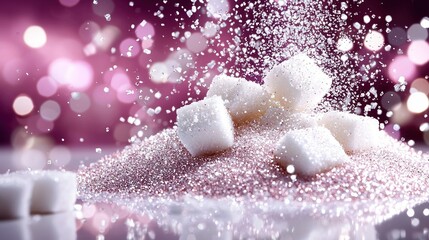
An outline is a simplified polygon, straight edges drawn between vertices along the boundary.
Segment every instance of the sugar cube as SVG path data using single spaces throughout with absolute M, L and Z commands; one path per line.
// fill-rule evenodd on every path
M 265 92 L 262 86 L 258 84 L 242 78 L 237 78 L 224 75 L 219 75 L 214 77 L 214 78 L 207 93 L 207 97 L 211 97 L 216 95 L 221 97 L 225 101 L 225 105 L 231 115 L 232 118 L 235 123 L 240 123 L 257 118 L 263 115 L 268 107 L 269 98 L 269 94 Z
M 380 137 L 379 123 L 375 118 L 361 116 L 354 114 L 343 112 L 334 111 L 323 114 L 319 123 L 331 131 L 332 135 L 338 140 L 343 147 L 345 151 L 353 151 L 366 150 L 378 146 Z
M 322 99 L 328 92 L 332 84 L 332 79 L 310 58 L 303 53 L 296 55 L 274 67 L 266 76 L 264 86 L 268 93 L 273 94 L 275 98 L 287 108 L 298 111 L 308 111 L 313 109 L 320 103 Z
M 73 207 L 76 200 L 77 190 L 77 182 L 75 173 L 65 171 L 45 170 L 40 171 L 22 171 L 11 174 L 14 177 L 20 177 L 30 179 L 34 184 L 31 199 L 31 213 L 53 213 L 73 210 Z
M 211 154 L 224 150 L 232 146 L 234 141 L 234 126 L 230 115 L 227 110 L 221 97 L 219 96 L 214 96 L 182 107 L 177 110 L 177 132 L 179 139 L 192 156 L 197 156 Z
M 8 219 L 21 218 L 29 216 L 30 210 L 30 201 L 33 187 L 33 183 L 27 179 L 24 179 L 16 177 L 12 177 L 8 175 L 2 175 L 0 178 L 0 219 Z
M 302 175 L 311 176 L 328 170 L 336 166 L 349 161 L 349 157 L 345 153 L 340 144 L 332 135 L 328 129 L 321 127 L 313 127 L 309 128 L 288 131 L 277 143 L 274 153 L 274 158 L 276 162 L 285 168 L 290 172 L 295 172 Z

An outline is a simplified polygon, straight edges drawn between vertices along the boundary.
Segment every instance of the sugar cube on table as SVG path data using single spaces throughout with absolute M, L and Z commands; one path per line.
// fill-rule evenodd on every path
M 34 185 L 31 197 L 31 213 L 37 214 L 42 213 L 54 213 L 68 211 L 72 211 L 76 200 L 77 192 L 77 185 L 76 174 L 72 172 L 51 170 L 45 170 L 41 171 L 21 171 L 10 174 L 10 176 L 30 179 L 34 184 Z
M 275 99 L 287 108 L 298 111 L 308 111 L 313 109 L 320 103 L 322 99 L 328 92 L 332 84 L 332 79 L 310 58 L 306 55 L 301 53 L 273 67 L 266 76 L 264 86 L 267 91 L 268 92 L 274 95 Z
M 177 110 L 177 132 L 179 139 L 192 156 L 197 156 L 211 154 L 224 150 L 232 146 L 234 141 L 234 126 L 230 115 L 227 110 L 221 97 L 219 96 L 213 96 L 215 97 L 206 98 L 200 101 L 189 104 L 182 107 Z
M 349 113 L 345 112 L 334 111 L 332 112 L 328 112 L 322 115 L 320 122 L 320 124 L 330 130 L 332 134 L 340 143 L 343 147 L 345 151 L 354 151 L 367 150 L 374 147 L 378 147 L 380 140 L 379 122 L 375 119 L 371 117 L 367 117 Z
M 13 177 L 11 177 L 8 175 L 2 175 L 0 178 L 0 219 L 8 219 L 21 218 L 29 216 L 30 212 L 30 206 L 33 184 L 30 180 Z
M 239 123 L 257 118 L 263 115 L 268 107 L 269 98 L 269 94 L 265 91 L 261 85 L 242 78 L 237 78 L 224 75 L 219 75 L 214 77 L 207 93 L 207 97 L 211 97 L 216 95 L 221 97 L 225 101 L 225 105 L 231 115 L 234 122 Z
M 311 176 L 328 170 L 336 166 L 349 161 L 349 158 L 339 143 L 332 135 L 328 129 L 321 127 L 308 128 L 288 131 L 277 143 L 274 153 L 274 158 L 276 162 L 289 171 L 289 166 L 292 165 L 295 172 L 306 176 Z

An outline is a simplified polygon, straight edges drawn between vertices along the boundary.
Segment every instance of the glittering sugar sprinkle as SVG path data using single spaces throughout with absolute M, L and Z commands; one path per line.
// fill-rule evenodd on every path
M 236 140 L 232 148 L 221 153 L 205 157 L 193 158 L 181 144 L 174 129 L 168 129 L 141 142 L 127 147 L 121 152 L 105 157 L 98 162 L 81 169 L 78 173 L 80 195 L 84 198 L 90 199 L 106 193 L 118 195 L 146 198 L 154 197 L 179 201 L 188 196 L 200 196 L 211 199 L 219 199 L 227 197 L 249 201 L 260 202 L 272 200 L 300 204 L 315 204 L 319 206 L 342 203 L 364 203 L 390 201 L 407 201 L 415 203 L 426 199 L 429 185 L 426 180 L 429 170 L 428 156 L 418 153 L 404 144 L 385 136 L 383 147 L 363 152 L 351 153 L 351 162 L 307 179 L 300 176 L 289 174 L 274 162 L 272 151 L 278 139 L 285 133 L 281 130 L 269 128 L 254 122 L 237 128 Z

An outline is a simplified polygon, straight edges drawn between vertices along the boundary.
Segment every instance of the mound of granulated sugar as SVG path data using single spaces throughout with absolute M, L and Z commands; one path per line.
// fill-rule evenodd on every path
M 429 185 L 427 178 L 429 170 L 428 156 L 420 154 L 404 144 L 392 139 L 386 135 L 382 138 L 383 144 L 377 148 L 360 152 L 349 153 L 350 162 L 308 178 L 287 173 L 285 169 L 276 164 L 273 159 L 273 152 L 276 142 L 284 135 L 283 131 L 266 127 L 255 121 L 237 128 L 235 134 L 236 140 L 231 148 L 211 156 L 193 157 L 180 142 L 175 129 L 168 129 L 141 142 L 127 147 L 121 152 L 105 157 L 100 161 L 81 169 L 78 173 L 80 195 L 89 198 L 105 193 L 123 194 L 123 196 L 154 197 L 173 199 L 179 199 L 184 196 L 201 196 L 212 199 L 227 197 L 242 198 L 258 201 L 264 201 L 268 199 L 299 203 L 313 203 L 321 205 L 342 202 L 401 201 L 422 201 L 427 198 Z

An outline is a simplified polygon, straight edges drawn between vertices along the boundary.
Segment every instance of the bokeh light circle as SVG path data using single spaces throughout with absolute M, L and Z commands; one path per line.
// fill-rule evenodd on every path
M 426 94 L 421 92 L 414 92 L 416 93 L 412 93 L 408 98 L 407 103 L 407 107 L 410 112 L 415 113 L 421 113 L 428 109 L 429 105 L 429 100 Z
M 197 32 L 193 33 L 192 33 L 190 37 L 186 40 L 186 47 L 191 51 L 196 53 L 204 51 L 207 47 L 208 43 L 207 44 L 207 39 L 201 33 Z
M 127 38 L 121 42 L 119 48 L 121 55 L 121 56 L 128 57 L 133 57 L 137 56 L 140 51 L 141 51 L 141 47 L 139 43 L 134 39 L 130 38 Z
M 81 1 L 79 0 L 59 0 L 60 4 L 61 4 L 66 7 L 72 7 L 76 5 Z
M 47 157 L 41 150 L 35 149 L 29 149 L 21 152 L 15 157 L 14 162 L 19 163 L 19 167 L 23 169 L 40 170 L 41 170 L 45 167 L 46 163 Z
M 97 15 L 101 17 L 105 17 L 108 13 L 109 14 L 113 13 L 115 6 L 114 2 L 111 0 L 93 0 L 92 2 L 92 6 L 93 12 Z
M 90 107 L 91 105 L 91 101 L 89 97 L 84 93 L 80 93 L 74 92 L 71 95 L 71 97 L 69 103 L 71 110 L 77 113 L 83 113 L 87 111 Z
M 43 103 L 40 108 L 40 116 L 44 119 L 48 121 L 53 121 L 57 119 L 60 115 L 61 111 L 61 109 L 60 105 L 56 102 L 52 100 L 48 100 Z
M 91 65 L 85 61 L 72 61 L 66 58 L 60 58 L 53 61 L 49 66 L 49 75 L 56 81 L 61 85 L 66 85 L 70 90 L 79 91 L 83 91 L 87 89 L 91 86 L 93 79 L 93 70 Z
M 408 38 L 411 40 L 426 40 L 428 36 L 428 31 L 419 24 L 416 23 L 416 24 L 411 25 L 407 31 Z
M 415 74 L 416 72 L 416 67 L 415 65 L 408 57 L 404 56 L 399 56 L 392 60 L 388 67 L 388 74 L 390 79 L 394 82 L 399 82 L 400 78 L 405 78 L 406 81 L 410 81 Z
M 55 146 L 50 150 L 48 155 L 49 159 L 53 162 L 53 164 L 59 167 L 63 167 L 68 164 L 71 160 L 71 154 L 70 150 L 66 147 L 62 146 Z
M 383 108 L 387 110 L 391 110 L 392 108 L 401 102 L 401 98 L 397 93 L 392 91 L 389 91 L 384 94 L 383 95 L 381 99 L 381 104 Z
M 428 80 L 427 80 L 423 78 L 419 78 L 415 80 L 414 80 L 411 85 L 410 89 L 410 93 L 419 92 L 426 93 L 424 94 L 429 94 L 429 85 Z
M 388 40 L 391 45 L 396 46 L 400 46 L 406 43 L 407 39 L 407 34 L 405 30 L 403 28 L 399 27 L 394 27 L 388 34 Z
M 14 101 L 12 106 L 15 113 L 20 116 L 25 116 L 29 114 L 33 111 L 34 107 L 34 104 L 31 98 L 26 95 L 21 95 L 17 97 L 16 97 Z
M 113 89 L 118 90 L 122 88 L 127 87 L 131 85 L 131 83 L 127 74 L 119 72 L 120 73 L 116 73 L 112 76 L 110 84 Z
M 428 29 L 429 27 L 429 17 L 423 17 L 420 22 L 420 24 L 423 28 Z
M 149 70 L 150 78 L 153 82 L 158 83 L 164 83 L 168 81 L 169 71 L 168 67 L 165 63 L 161 62 L 157 62 L 159 63 L 154 63 L 150 68 Z
M 381 49 L 384 45 L 385 41 L 384 37 L 380 32 L 376 31 L 369 31 L 364 40 L 364 46 L 368 49 L 372 51 L 377 51 Z
M 353 47 L 353 42 L 351 38 L 346 36 L 343 36 L 338 39 L 337 45 L 337 49 L 343 52 L 345 52 L 350 51 Z
M 139 39 L 144 40 L 145 40 L 153 38 L 155 35 L 155 29 L 151 23 L 146 21 L 147 20 L 144 20 L 136 27 L 135 32 L 136 35 Z
M 24 41 L 26 45 L 32 48 L 40 48 L 44 46 L 46 44 L 47 40 L 47 36 L 45 31 L 42 27 L 34 25 L 27 28 L 24 33 L 23 38 Z
M 143 49 L 148 49 L 152 48 L 153 44 L 154 44 L 154 40 L 152 39 L 144 39 L 143 41 L 142 39 L 142 43 L 141 45 Z
M 95 37 L 98 35 L 96 34 L 100 34 L 100 26 L 96 23 L 92 21 L 87 21 L 81 25 L 79 29 L 79 34 L 83 41 L 84 40 L 86 42 L 90 42 L 94 40 L 94 36 Z
M 429 45 L 426 41 L 422 40 L 416 40 L 418 41 L 414 41 L 409 45 L 408 49 L 407 54 L 410 60 L 414 63 L 418 65 L 422 65 L 426 64 L 429 60 Z
M 397 125 L 397 128 L 400 128 L 400 126 L 407 124 L 414 118 L 414 114 L 411 112 L 409 110 L 406 104 L 404 103 L 400 103 L 398 104 L 392 108 L 393 114 L 391 121 L 395 125 Z
M 58 89 L 58 85 L 56 81 L 50 77 L 49 76 L 45 76 L 41 78 L 38 80 L 36 87 L 38 91 L 38 92 L 41 96 L 48 97 L 52 96 L 56 93 Z
M 48 71 L 50 76 L 51 77 L 60 84 L 65 84 L 67 83 L 67 79 L 65 75 L 65 74 L 68 70 L 69 66 L 72 64 L 70 59 L 65 58 L 59 58 L 50 63 Z
M 91 86 L 93 79 L 93 73 L 92 66 L 88 63 L 85 61 L 77 61 L 70 65 L 68 70 L 67 73 L 67 82 L 71 90 L 77 90 L 82 91 L 87 89 Z

